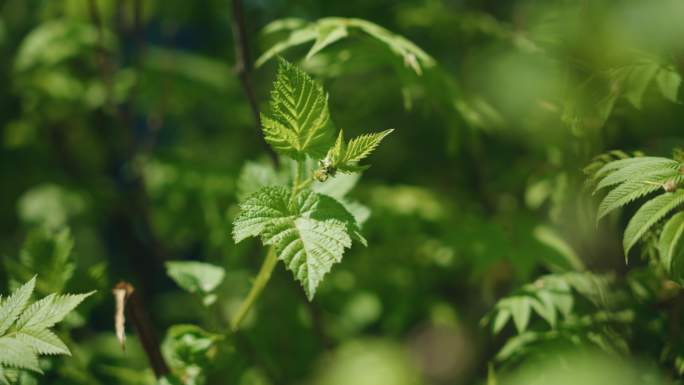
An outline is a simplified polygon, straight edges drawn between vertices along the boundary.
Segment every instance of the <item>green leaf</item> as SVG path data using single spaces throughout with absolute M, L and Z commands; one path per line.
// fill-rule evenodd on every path
M 254 63 L 257 68 L 261 66 L 267 61 L 280 54 L 292 47 L 316 40 L 318 33 L 317 29 L 314 25 L 310 24 L 303 20 L 291 19 L 281 19 L 273 22 L 264 28 L 264 33 L 270 33 L 280 31 L 284 29 L 290 29 L 291 31 L 287 37 L 277 42 L 262 54 Z M 290 21 L 287 23 L 282 23 L 285 21 Z M 296 20 L 296 22 L 291 21 Z
M 70 352 L 67 346 L 52 332 L 46 329 L 38 330 L 25 329 L 16 333 L 15 338 L 32 348 L 35 353 L 42 355 L 58 355 L 56 354 L 70 355 Z
M 2 303 L 0 307 L 0 335 L 3 335 L 14 323 L 26 307 L 27 304 L 35 287 L 36 277 L 34 277 L 18 289 L 6 299 Z
M 670 67 L 660 69 L 656 76 L 656 82 L 660 91 L 664 98 L 674 103 L 678 102 L 677 96 L 682 82 L 682 78 L 680 74 Z
M 262 115 L 262 123 L 265 139 L 277 152 L 302 161 L 307 155 L 313 158 L 322 158 L 332 144 L 334 131 L 329 116 L 327 96 L 323 90 L 322 86 L 310 78 L 305 72 L 283 59 L 280 59 L 275 83 L 271 93 L 270 112 Z
M 549 296 L 543 296 L 537 295 L 538 300 L 535 299 L 530 301 L 530 304 L 536 313 L 549 323 L 550 327 L 555 327 L 557 319 L 556 315 L 557 316 L 554 304 Z
M 680 262 L 676 264 L 678 266 L 682 265 L 679 260 L 682 256 L 682 243 L 684 232 L 684 212 L 679 212 L 670 218 L 665 225 L 659 239 L 659 249 L 661 262 L 669 274 L 677 273 L 673 267 L 675 267 L 675 262 Z M 680 279 L 683 277 L 675 277 Z
M 626 166 L 622 167 L 611 173 L 601 180 L 596 188 L 596 191 L 606 187 L 615 185 L 631 179 L 639 178 L 645 174 L 653 173 L 659 171 L 666 172 L 671 171 L 672 175 L 676 175 L 677 170 L 680 166 L 679 162 L 667 158 L 651 157 L 646 157 L 642 158 L 635 158 L 637 161 L 631 163 Z
M 519 297 L 511 297 L 509 306 L 517 332 L 521 333 L 525 331 L 529 322 L 531 313 L 531 299 L 528 297 L 523 296 Z
M 167 359 L 171 367 L 182 372 L 187 376 L 195 376 L 198 374 L 188 369 L 194 366 L 204 369 L 212 362 L 216 355 L 218 349 L 217 342 L 221 340 L 223 336 L 210 333 L 195 325 L 183 324 L 174 325 L 169 328 L 162 344 L 162 351 Z
M 627 167 L 631 165 L 636 164 L 642 162 L 646 159 L 664 159 L 660 157 L 630 157 L 632 158 L 614 160 L 609 162 L 604 165 L 597 171 L 595 176 L 598 178 L 604 177 L 608 174 L 616 170 Z
M 357 163 L 365 158 L 373 152 L 384 138 L 391 133 L 394 129 L 390 129 L 377 133 L 365 134 L 350 140 L 348 144 L 345 147 L 345 151 L 339 160 L 337 167 L 339 170 L 353 172 Z
M 15 280 L 26 281 L 37 274 L 40 278 L 36 282 L 35 293 L 41 295 L 46 295 L 53 292 L 59 292 L 63 290 L 66 284 L 73 276 L 75 269 L 75 264 L 71 255 L 74 243 L 69 230 L 65 229 L 56 232 L 42 228 L 37 228 L 29 233 L 23 245 L 18 259 L 6 259 L 5 264 L 12 278 L 11 283 L 15 284 Z
M 683 178 L 674 170 L 656 170 L 646 174 L 636 176 L 635 180 L 631 180 L 623 183 L 609 192 L 599 205 L 597 217 L 597 221 L 601 220 L 604 216 L 616 209 L 647 195 L 662 189 L 664 184 L 669 181 L 676 183 L 680 183 Z
M 40 373 L 41 371 L 38 364 L 38 356 L 30 346 L 15 338 L 4 336 L 6 337 L 0 337 L 0 365 L 7 367 L 32 370 Z
M 359 227 L 352 215 L 334 198 L 307 190 L 303 191 L 290 203 L 290 190 L 284 187 L 267 187 L 249 197 L 241 206 L 241 212 L 235 220 L 233 233 L 236 242 L 251 236 L 261 235 L 264 244 L 274 246 L 279 259 L 285 262 L 287 267 L 302 284 L 309 299 L 312 299 L 319 284 L 323 277 L 331 268 L 333 264 L 340 261 L 343 255 L 344 249 L 351 246 L 351 236 L 365 244 L 365 239 L 361 236 Z
M 672 193 L 668 193 L 661 195 L 646 203 L 639 209 L 631 219 L 625 231 L 624 235 L 623 244 L 626 257 L 630 250 L 650 228 L 677 207 L 684 203 L 684 190 L 678 190 Z
M 643 96 L 649 84 L 650 84 L 659 68 L 659 64 L 654 62 L 646 61 L 625 67 L 624 72 L 624 76 L 625 76 L 622 87 L 624 88 L 624 95 L 633 106 L 638 109 L 641 109 Z
M 315 41 L 306 58 L 309 59 L 331 44 L 352 35 L 348 32 L 352 29 L 366 35 L 381 43 L 402 60 L 403 65 L 413 70 L 418 75 L 422 75 L 423 69 L 435 66 L 435 60 L 420 48 L 407 39 L 371 22 L 362 19 L 352 18 L 326 17 L 311 23 L 307 23 L 299 19 L 293 19 L 277 20 L 266 26 L 263 31 L 266 34 L 285 31 L 289 31 L 288 35 L 279 40 L 256 60 L 257 67 L 274 57 L 295 46 L 309 42 Z
M 94 293 L 92 292 L 84 294 L 74 294 L 58 295 L 52 294 L 36 302 L 27 308 L 17 321 L 15 327 L 18 331 L 29 330 L 40 330 L 52 327 L 57 323 L 63 320 L 66 315 L 74 309 L 85 299 Z
M 507 323 L 511 316 L 510 310 L 506 309 L 500 309 L 497 313 L 493 323 L 492 330 L 495 335 L 499 333 L 504 327 Z
M 389 129 L 378 133 L 365 134 L 357 137 L 345 143 L 343 132 L 341 129 L 334 146 L 327 153 L 324 163 L 319 171 L 331 175 L 335 175 L 335 171 L 340 171 L 348 173 L 358 172 L 367 168 L 367 166 L 359 166 L 358 162 L 370 155 L 385 137 L 391 133 L 394 129 Z
M 237 243 L 247 238 L 260 235 L 268 225 L 272 224 L 276 220 L 290 216 L 289 204 L 290 192 L 288 188 L 280 186 L 264 187 L 257 192 L 249 196 L 244 202 L 240 204 L 240 213 L 235 219 L 233 225 L 233 239 Z
M 341 261 L 345 248 L 351 247 L 351 239 L 347 233 L 344 222 L 334 219 L 330 219 L 321 221 L 308 218 L 299 218 L 292 220 L 285 220 L 267 229 L 263 236 L 265 245 L 274 245 L 279 259 L 285 263 L 288 270 L 292 271 L 295 277 L 302 285 L 309 301 L 313 299 L 317 288 L 323 278 L 330 270 L 333 264 Z
M 287 179 L 283 172 L 277 172 L 271 163 L 263 162 L 257 162 L 247 161 L 244 165 L 240 173 L 237 184 L 237 196 L 239 201 L 243 201 L 250 195 L 258 191 L 264 187 L 280 185 L 287 183 Z
M 348 36 L 347 26 L 340 24 L 319 24 L 317 27 L 317 34 L 315 43 L 310 49 L 306 56 L 306 61 L 326 47 Z
M 191 293 L 210 293 L 220 285 L 224 278 L 226 270 L 221 267 L 206 263 L 190 261 L 171 261 L 166 263 L 166 270 L 168 275 L 182 288 Z

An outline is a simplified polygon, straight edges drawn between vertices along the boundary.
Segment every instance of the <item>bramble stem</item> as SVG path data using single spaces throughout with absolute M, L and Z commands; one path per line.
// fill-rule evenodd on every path
M 268 252 L 258 274 L 255 279 L 247 296 L 242 302 L 238 311 L 231 319 L 231 330 L 234 332 L 238 331 L 241 323 L 262 292 L 269 280 L 277 262 L 277 256 L 273 247 L 271 247 Z

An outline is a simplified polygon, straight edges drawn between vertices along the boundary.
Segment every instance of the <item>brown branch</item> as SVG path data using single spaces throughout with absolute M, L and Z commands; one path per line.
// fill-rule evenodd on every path
M 129 282 L 121 281 L 114 287 L 113 292 L 117 300 L 117 310 L 115 320 L 117 334 L 121 343 L 123 340 L 124 309 L 134 328 L 157 379 L 164 377 L 169 373 L 169 368 L 161 352 L 159 342 L 149 317 L 146 311 L 146 308 L 137 294 L 135 289 Z
M 260 141 L 264 147 L 275 167 L 279 167 L 279 161 L 277 155 L 264 139 L 261 128 L 259 107 L 250 77 L 251 68 L 251 59 L 249 54 L 248 43 L 246 32 L 242 0 L 232 0 L 232 28 L 234 40 L 236 61 L 234 70 L 240 81 L 243 90 L 247 98 L 255 120 L 256 128 L 256 132 Z

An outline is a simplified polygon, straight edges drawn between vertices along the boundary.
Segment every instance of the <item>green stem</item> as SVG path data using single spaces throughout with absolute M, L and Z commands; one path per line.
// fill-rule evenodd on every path
M 271 247 L 249 292 L 246 298 L 242 302 L 238 311 L 231 319 L 231 330 L 234 332 L 238 331 L 241 323 L 258 298 L 270 279 L 273 270 L 277 262 L 277 256 L 273 247 Z

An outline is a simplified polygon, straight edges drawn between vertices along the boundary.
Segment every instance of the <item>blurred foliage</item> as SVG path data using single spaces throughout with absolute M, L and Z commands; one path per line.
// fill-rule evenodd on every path
M 683 136 L 684 4 L 680 1 L 568 0 L 244 1 L 244 14 L 251 65 L 260 64 L 250 74 L 259 109 L 266 112 L 278 54 L 299 66 L 325 86 L 331 118 L 350 137 L 394 127 L 357 186 L 358 175 L 339 175 L 311 186 L 318 193 L 335 195 L 363 228 L 369 247 L 354 245 L 318 288 L 312 303 L 280 264 L 238 334 L 228 328 L 255 276 L 265 254 L 255 240 L 234 244 L 230 236 L 240 201 L 260 187 L 290 181 L 294 168 L 284 159 L 276 169 L 265 155 L 251 108 L 237 73 L 230 0 L 211 0 L 200 5 L 182 0 L 5 0 L 0 3 L 0 242 L 0 292 L 8 294 L 37 274 L 35 295 L 98 290 L 54 330 L 73 356 L 40 358 L 41 377 L 26 372 L 13 377 L 21 384 L 152 384 L 156 381 L 134 329 L 127 325 L 128 344 L 122 353 L 113 331 L 114 303 L 110 287 L 119 280 L 132 281 L 159 338 L 171 374 L 162 380 L 172 384 L 528 384 L 683 383 L 684 359 L 682 324 L 682 240 L 681 172 Z M 627 159 L 661 159 L 659 166 L 621 170 Z M 655 200 L 666 203 L 654 215 L 638 214 Z

